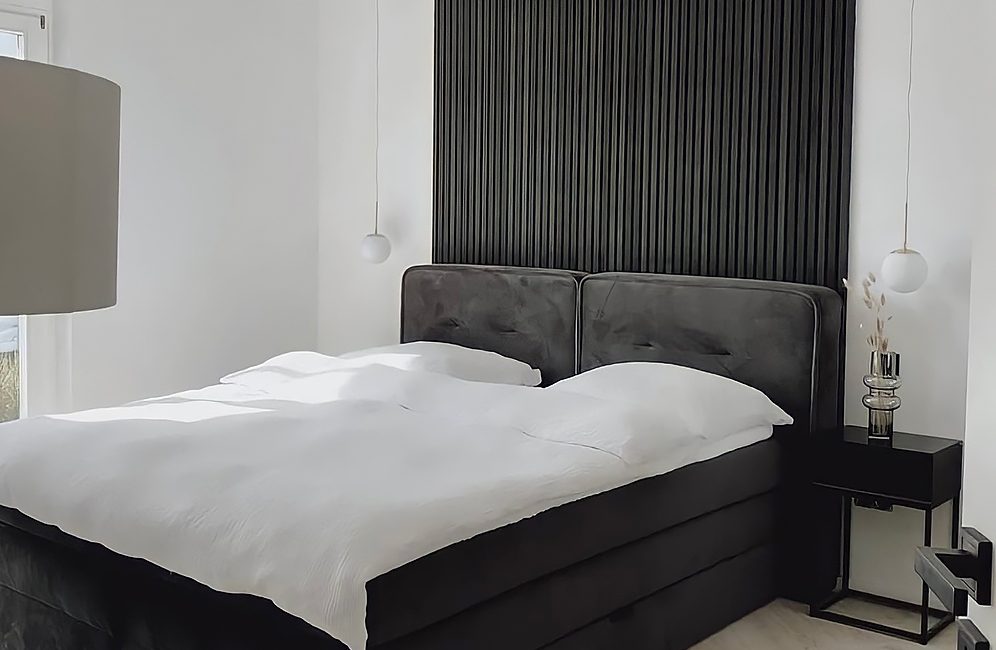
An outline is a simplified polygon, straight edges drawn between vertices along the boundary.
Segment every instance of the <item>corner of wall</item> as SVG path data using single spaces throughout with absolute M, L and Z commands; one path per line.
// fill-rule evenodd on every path
M 375 3 L 358 0 L 330 0 L 321 9 L 319 167 L 319 350 L 336 352 L 398 341 L 401 275 L 406 267 L 431 260 L 433 91 L 433 0 L 381 0 L 380 123 L 380 184 L 381 232 L 392 241 L 392 257 L 382 265 L 368 265 L 359 257 L 359 241 L 373 229 L 375 197 L 374 139 L 375 135 Z

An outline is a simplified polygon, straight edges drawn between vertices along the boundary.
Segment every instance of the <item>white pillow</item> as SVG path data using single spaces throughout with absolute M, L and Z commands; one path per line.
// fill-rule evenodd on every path
M 365 364 L 379 364 L 406 370 L 417 370 L 438 373 L 470 381 L 537 387 L 541 382 L 541 372 L 527 364 L 493 352 L 468 348 L 452 344 L 435 342 L 413 342 L 368 349 L 341 355 L 341 359 L 349 361 L 352 365 Z
M 338 358 L 310 351 L 296 351 L 279 355 L 257 365 L 228 374 L 220 379 L 221 384 L 236 384 L 261 389 L 304 378 L 350 367 L 348 363 Z
M 731 379 L 682 366 L 660 363 L 632 362 L 600 367 L 561 381 L 548 388 L 548 390 L 563 391 L 650 408 L 658 411 L 669 420 L 684 421 L 693 435 L 708 440 L 716 440 L 757 427 L 787 425 L 793 422 L 792 418 L 760 391 Z

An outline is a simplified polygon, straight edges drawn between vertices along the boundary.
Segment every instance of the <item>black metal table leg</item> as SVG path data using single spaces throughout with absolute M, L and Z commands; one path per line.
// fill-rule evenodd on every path
M 952 499 L 951 530 L 951 548 L 956 549 L 960 548 L 960 493 Z
M 920 635 L 921 639 L 920 642 L 925 645 L 929 642 L 929 604 L 930 592 L 926 583 L 922 581 L 921 612 Z M 924 545 L 930 548 L 932 537 L 932 518 L 933 510 L 928 507 L 924 512 Z
M 842 519 L 842 560 L 841 573 L 842 577 L 841 588 L 842 592 L 846 593 L 849 589 L 850 565 L 851 536 L 852 528 L 852 504 L 853 500 L 850 495 L 845 495 L 843 498 Z

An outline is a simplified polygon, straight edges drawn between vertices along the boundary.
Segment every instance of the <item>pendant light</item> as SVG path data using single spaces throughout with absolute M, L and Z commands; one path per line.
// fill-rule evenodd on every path
M 911 132 L 912 128 L 911 109 L 912 78 L 913 72 L 915 0 L 911 0 L 910 24 L 909 79 L 907 93 L 907 138 L 904 225 L 903 246 L 889 254 L 885 259 L 882 266 L 882 277 L 886 285 L 892 290 L 898 293 L 913 293 L 922 287 L 928 276 L 928 264 L 922 254 L 908 246 L 911 145 Z
M 379 264 L 385 262 L 390 256 L 392 248 L 389 239 L 379 232 L 379 197 L 380 175 L 379 157 L 380 149 L 380 90 L 380 0 L 376 0 L 376 16 L 375 39 L 376 54 L 375 59 L 375 181 L 375 212 L 374 229 L 373 233 L 366 235 L 362 241 L 360 250 L 362 258 L 371 264 Z

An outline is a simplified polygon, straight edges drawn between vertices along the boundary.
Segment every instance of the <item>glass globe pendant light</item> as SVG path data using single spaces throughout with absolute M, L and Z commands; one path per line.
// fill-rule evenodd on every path
M 889 254 L 882 263 L 882 277 L 887 286 L 896 293 L 906 294 L 915 292 L 925 284 L 928 276 L 928 265 L 926 260 L 920 252 L 904 246 L 904 248 L 898 249 Z
M 905 294 L 915 292 L 923 286 L 928 276 L 928 263 L 922 254 L 908 246 L 911 140 L 911 98 L 913 69 L 915 0 L 911 0 L 910 27 L 909 78 L 907 96 L 907 136 L 904 229 L 903 246 L 889 254 L 884 260 L 881 271 L 883 282 L 894 292 Z
M 385 236 L 379 233 L 376 228 L 374 232 L 365 236 L 361 243 L 361 255 L 365 261 L 374 264 L 379 264 L 385 262 L 390 256 L 392 250 L 390 240 Z
M 380 144 L 380 95 L 379 91 L 380 73 L 380 0 L 376 1 L 376 12 L 375 45 L 376 49 L 375 64 L 375 201 L 375 225 L 373 233 L 366 235 L 361 242 L 360 252 L 363 259 L 371 264 L 379 264 L 385 262 L 390 256 L 392 249 L 390 240 L 379 232 L 379 196 L 380 174 L 379 158 Z

